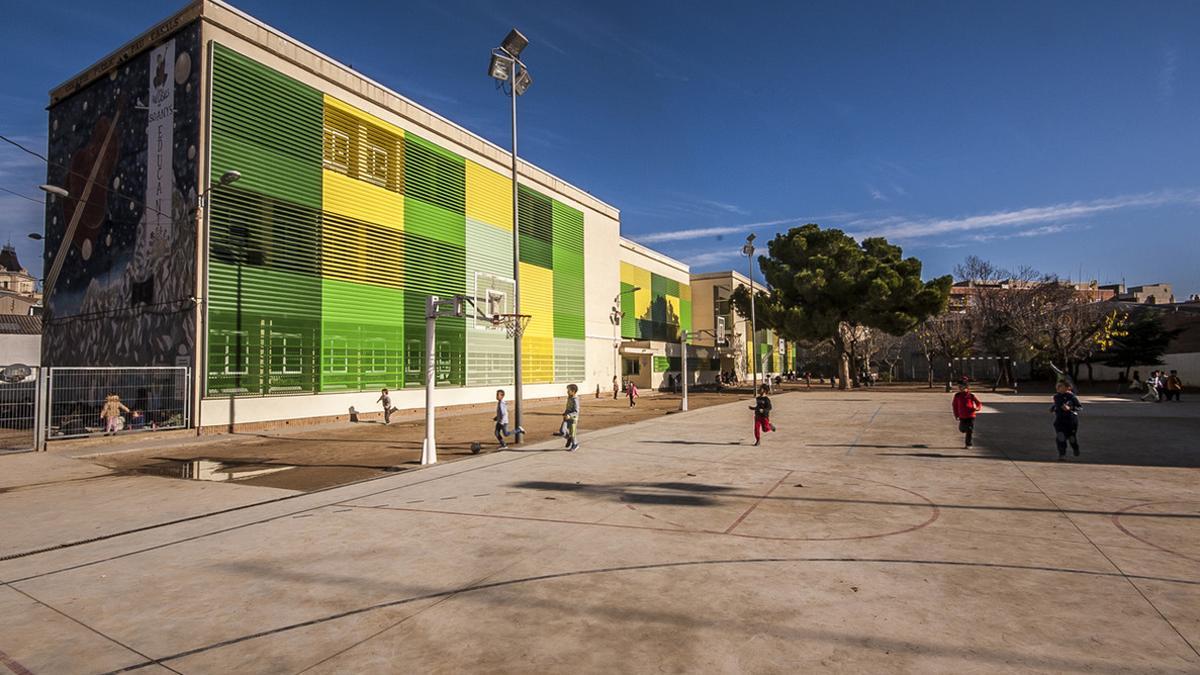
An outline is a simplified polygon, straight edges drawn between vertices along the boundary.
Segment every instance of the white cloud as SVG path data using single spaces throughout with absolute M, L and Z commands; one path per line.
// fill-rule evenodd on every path
M 1155 207 L 1173 204 L 1200 203 L 1200 194 L 1195 191 L 1162 191 L 1094 200 L 1063 203 L 1046 206 L 994 212 L 975 216 L 947 219 L 908 220 L 886 223 L 850 234 L 858 239 L 879 236 L 894 240 L 914 239 L 939 235 L 995 228 L 1019 228 L 1053 221 L 1074 220 L 1098 214 L 1133 208 Z
M 888 201 L 888 197 L 875 187 L 871 186 L 867 186 L 867 189 L 870 195 L 873 200 L 882 201 Z
M 734 249 L 715 251 L 697 254 L 683 258 L 683 262 L 693 267 L 703 267 L 738 258 L 742 255 L 740 249 Z
M 736 205 L 712 200 L 701 200 L 701 203 L 708 205 L 716 209 L 730 213 L 741 215 L 748 215 L 748 211 Z
M 1165 100 L 1172 99 L 1174 92 L 1174 87 L 1178 62 L 1178 50 L 1174 47 L 1169 47 L 1163 50 L 1163 64 L 1159 72 L 1158 84 L 1161 97 Z
M 629 238 L 643 244 L 688 240 L 700 237 L 719 236 L 744 232 L 761 227 L 769 227 L 806 221 L 806 218 L 790 218 L 786 219 L 726 226 L 695 228 L 637 235 L 629 235 Z

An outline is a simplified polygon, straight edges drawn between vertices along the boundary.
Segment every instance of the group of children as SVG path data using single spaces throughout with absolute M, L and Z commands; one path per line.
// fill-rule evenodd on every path
M 1053 414 L 1059 460 L 1065 459 L 1068 444 L 1076 457 L 1081 454 L 1077 437 L 1078 427 L 1078 415 L 1083 406 L 1067 381 L 1058 381 L 1050 410 Z M 983 406 L 981 402 L 970 390 L 969 381 L 963 378 L 952 401 L 952 408 L 960 432 L 964 434 L 964 448 L 972 448 L 976 416 Z M 581 410 L 577 384 L 569 384 L 567 388 L 567 397 L 560 427 L 553 435 L 565 438 L 567 451 L 576 451 L 579 447 L 577 433 Z M 754 412 L 754 446 L 760 446 L 762 434 L 778 430 L 770 418 L 772 407 L 769 385 L 762 385 L 757 393 L 754 405 L 748 407 Z M 509 415 L 504 389 L 496 391 L 496 404 L 494 433 L 499 449 L 508 449 L 507 437 L 526 433 L 522 427 L 509 430 Z M 385 424 L 393 411 L 388 390 L 383 388 L 379 401 L 384 405 Z M 116 406 L 123 407 L 118 400 L 106 402 L 105 412 L 120 413 Z M 630 400 L 631 407 L 637 394 L 632 394 Z
M 1080 456 L 1080 448 L 1077 436 L 1079 423 L 1078 415 L 1083 406 L 1066 380 L 1060 380 L 1057 384 L 1050 411 L 1054 414 L 1054 428 L 1059 461 L 1066 459 L 1066 451 L 1069 444 L 1075 457 Z M 964 434 L 964 448 L 972 447 L 976 415 L 983 407 L 981 402 L 970 390 L 969 382 L 964 378 L 960 383 L 952 402 L 952 409 L 959 426 L 959 431 Z

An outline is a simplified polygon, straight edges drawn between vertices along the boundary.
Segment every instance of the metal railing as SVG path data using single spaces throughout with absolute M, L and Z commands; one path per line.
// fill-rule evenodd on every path
M 71 438 L 103 434 L 111 428 L 117 433 L 139 432 L 186 428 L 190 426 L 190 368 L 184 367 L 49 367 L 46 428 L 49 439 Z M 110 401 L 115 405 L 110 406 L 117 414 L 110 428 L 102 413 Z
M 16 381 L 0 378 L 0 453 L 30 451 L 39 448 L 40 387 L 43 373 L 39 367 L 27 367 L 28 374 Z M 0 370 L 6 370 L 1 365 Z

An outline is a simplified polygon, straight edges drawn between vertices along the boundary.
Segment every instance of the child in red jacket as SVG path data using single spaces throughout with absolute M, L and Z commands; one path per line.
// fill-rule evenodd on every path
M 975 420 L 977 412 L 983 407 L 977 396 L 970 392 L 968 381 L 964 379 L 959 384 L 959 391 L 955 394 L 952 405 L 954 415 L 959 423 L 959 431 L 965 434 L 965 448 L 971 448 Z

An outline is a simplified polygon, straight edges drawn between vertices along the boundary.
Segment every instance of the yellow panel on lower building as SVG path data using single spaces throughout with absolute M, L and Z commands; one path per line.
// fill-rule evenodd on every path
M 468 160 L 466 164 L 466 217 L 481 222 L 512 231 L 512 186 L 511 177 L 507 177 Z
M 640 289 L 633 293 L 634 303 L 634 319 L 649 318 L 652 301 L 651 275 L 649 271 L 625 262 L 620 263 L 620 279 L 622 283 L 631 285 Z
M 673 296 L 667 294 L 664 298 L 668 307 L 668 317 L 674 317 L 674 321 L 678 324 L 681 320 L 680 305 L 680 298 Z
M 326 169 L 323 173 L 323 210 L 367 222 L 403 231 L 404 227 L 404 199 L 402 195 L 364 181 L 353 179 L 340 173 Z

